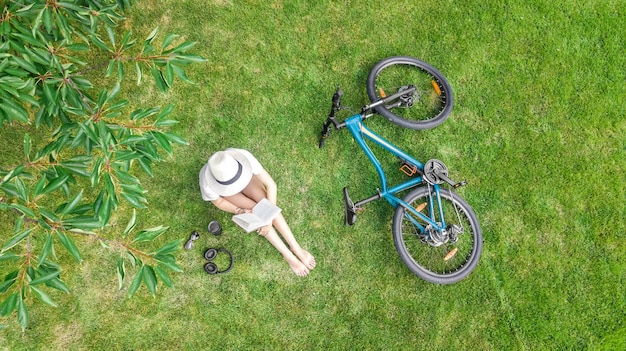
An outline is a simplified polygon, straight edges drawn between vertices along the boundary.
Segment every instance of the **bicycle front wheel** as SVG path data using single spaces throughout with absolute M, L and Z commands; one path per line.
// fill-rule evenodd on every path
M 445 215 L 446 232 L 441 232 L 435 229 L 426 222 L 408 211 L 404 207 L 397 205 L 392 224 L 394 243 L 400 257 L 406 266 L 417 276 L 427 281 L 438 284 L 448 284 L 458 282 L 470 274 L 478 262 L 482 249 L 482 235 L 478 221 L 471 207 L 458 194 L 446 189 L 440 189 L 441 209 L 437 204 L 436 196 L 429 186 L 418 188 L 412 191 L 403 200 L 429 217 L 428 212 L 431 208 L 437 218 L 441 212 Z M 441 219 L 436 221 L 441 225 Z
M 376 111 L 381 115 L 397 125 L 407 128 L 421 130 L 434 128 L 445 121 L 453 109 L 453 94 L 449 83 L 442 73 L 429 64 L 415 58 L 404 56 L 394 56 L 379 61 L 371 70 L 367 79 L 367 91 L 370 101 L 374 102 L 413 86 L 417 87 L 415 93 L 405 95 L 399 99 L 388 104 L 376 107 Z

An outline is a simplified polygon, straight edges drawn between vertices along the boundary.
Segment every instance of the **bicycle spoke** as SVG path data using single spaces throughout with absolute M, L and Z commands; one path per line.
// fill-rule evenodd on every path
M 435 80 L 431 74 L 416 67 L 409 65 L 393 65 L 382 70 L 377 77 L 375 83 L 378 93 L 378 97 L 382 98 L 405 89 L 409 86 L 416 86 L 416 91 L 415 96 L 411 102 L 407 102 L 395 107 L 400 107 L 404 108 L 400 110 L 394 110 L 396 114 L 400 115 L 404 118 L 416 121 L 423 120 L 428 120 L 438 115 L 445 107 L 445 97 L 442 91 L 442 86 Z
M 409 204 L 415 208 L 427 208 L 430 213 L 427 217 L 433 218 L 440 228 L 442 220 L 438 218 L 440 211 L 444 213 L 446 226 L 445 230 L 441 230 L 414 215 L 402 208 L 403 215 L 401 219 L 400 226 L 394 229 L 394 239 L 399 252 L 405 263 L 415 272 L 425 272 L 423 278 L 428 280 L 429 276 L 442 277 L 448 276 L 454 278 L 432 278 L 436 279 L 456 279 L 455 275 L 466 276 L 469 272 L 464 273 L 468 266 L 470 271 L 477 259 L 475 250 L 477 246 L 475 240 L 480 237 L 480 233 L 475 233 L 472 216 L 465 207 L 446 190 L 440 191 L 441 203 L 441 210 L 435 195 L 430 186 L 418 192 L 417 196 L 411 198 Z M 395 232 L 398 228 L 400 233 Z

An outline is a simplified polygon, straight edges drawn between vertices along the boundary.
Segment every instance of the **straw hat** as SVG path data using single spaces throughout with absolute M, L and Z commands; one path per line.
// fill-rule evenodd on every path
M 244 155 L 234 150 L 228 150 L 217 152 L 210 157 L 205 172 L 204 176 L 209 188 L 221 196 L 232 196 L 242 191 L 249 183 L 252 177 L 252 168 L 250 163 Z

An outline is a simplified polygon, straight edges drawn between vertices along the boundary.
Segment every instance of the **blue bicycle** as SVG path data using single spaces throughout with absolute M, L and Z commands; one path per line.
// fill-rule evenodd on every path
M 436 69 L 423 61 L 411 57 L 393 56 L 378 62 L 370 71 L 367 81 L 367 90 L 371 103 L 361 108 L 360 112 L 340 121 L 335 117 L 338 111 L 345 109 L 341 103 L 342 91 L 338 88 L 333 96 L 331 111 L 324 125 L 319 143 L 321 149 L 333 126 L 337 130 L 346 128 L 374 166 L 380 179 L 381 186 L 374 195 L 356 202 L 351 201 L 347 188 L 343 189 L 345 208 L 345 225 L 353 225 L 363 205 L 376 200 L 386 199 L 395 209 L 392 225 L 392 230 L 395 246 L 404 264 L 417 276 L 427 281 L 439 284 L 455 283 L 464 278 L 476 267 L 482 251 L 482 236 L 479 223 L 471 207 L 451 189 L 446 189 L 447 184 L 456 189 L 467 182 L 456 182 L 449 178 L 447 167 L 442 161 L 435 159 L 422 163 L 364 125 L 364 120 L 378 114 L 403 127 L 420 130 L 434 128 L 448 118 L 453 106 L 453 97 L 451 88 L 446 78 Z M 394 155 L 400 160 L 400 169 L 410 178 L 397 185 L 390 185 L 382 166 L 368 145 L 367 140 Z M 398 194 L 409 189 L 413 189 L 401 199 Z

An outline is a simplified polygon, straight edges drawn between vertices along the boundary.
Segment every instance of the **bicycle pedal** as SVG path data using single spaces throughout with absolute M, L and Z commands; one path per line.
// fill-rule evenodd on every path
M 401 164 L 399 170 L 405 174 L 410 177 L 418 173 L 418 167 L 414 165 L 405 160 L 401 159 L 400 158 Z

